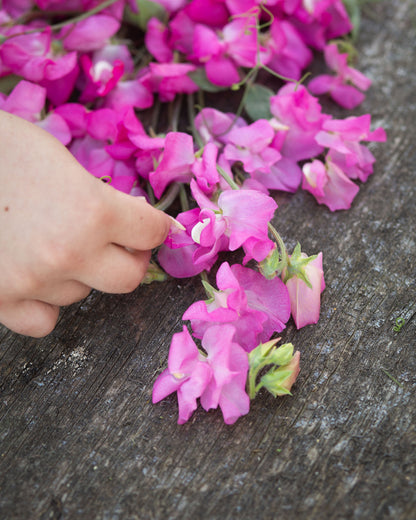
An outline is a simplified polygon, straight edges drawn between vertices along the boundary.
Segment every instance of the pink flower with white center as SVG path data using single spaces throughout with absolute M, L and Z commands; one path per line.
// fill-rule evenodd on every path
M 195 336 L 200 338 L 212 324 L 230 323 L 236 328 L 235 339 L 246 351 L 251 351 L 261 342 L 268 341 L 273 333 L 282 331 L 290 316 L 290 306 L 289 295 L 286 287 L 278 277 L 269 280 L 263 277 L 260 273 L 236 264 L 231 266 L 225 261 L 217 271 L 217 284 L 219 291 L 212 289 L 212 299 L 208 301 L 198 301 L 191 305 L 183 316 L 183 320 L 190 320 Z
M 177 391 L 177 396 L 179 411 L 178 424 L 184 424 L 190 417 L 197 407 L 197 399 L 201 397 L 209 382 L 212 377 L 212 369 L 206 360 L 206 357 L 201 354 L 185 326 L 182 332 L 173 335 L 170 347 L 168 359 L 168 368 L 160 374 L 154 384 L 152 398 L 152 403 L 157 403 L 172 393 Z
M 203 64 L 204 64 L 207 77 L 212 83 L 221 86 L 229 86 L 240 81 L 238 66 L 253 68 L 256 64 L 258 47 L 257 42 L 257 36 L 254 17 L 248 17 L 234 20 L 222 28 L 221 36 L 205 25 L 197 24 L 194 31 L 193 52 L 193 58 Z
M 310 192 L 316 199 L 319 204 L 326 204 L 331 211 L 349 209 L 353 200 L 357 194 L 359 190 L 358 186 L 348 178 L 342 170 L 328 159 L 324 165 L 320 160 L 315 160 L 310 163 L 306 163 L 303 167 L 303 175 L 302 188 Z
M 46 99 L 46 89 L 33 83 L 21 80 L 14 88 L 8 97 L 0 97 L 0 109 L 23 118 L 33 123 L 47 131 L 53 135 L 65 145 L 69 144 L 71 140 L 71 132 L 66 122 L 58 113 L 50 112 L 43 119 L 41 115 L 44 108 Z
M 80 62 L 84 73 L 85 83 L 82 87 L 81 102 L 86 103 L 92 101 L 97 97 L 104 97 L 113 89 L 125 74 L 132 74 L 134 67 L 133 61 L 127 48 L 125 45 L 107 45 L 92 54 L 92 56 L 85 54 L 80 57 Z
M 330 120 L 324 123 L 321 131 L 317 134 L 316 139 L 319 144 L 328 148 L 330 160 L 341 169 L 350 179 L 358 179 L 364 182 L 373 171 L 373 165 L 375 158 L 365 145 L 360 144 L 360 141 L 369 141 L 384 142 L 386 139 L 386 134 L 383 128 L 378 128 L 373 131 L 370 130 L 371 120 L 371 116 L 367 114 L 359 117 L 350 117 L 343 120 Z
M 284 139 L 280 151 L 283 156 L 293 161 L 308 159 L 320 154 L 324 149 L 315 139 L 316 135 L 322 129 L 323 123 L 332 117 L 324 114 L 323 115 L 321 106 L 316 98 L 310 94 L 304 86 L 296 86 L 294 83 L 286 85 L 280 89 L 276 95 L 271 98 L 270 103 L 270 108 L 274 117 L 270 122 L 276 131 L 276 136 L 278 139 L 280 133 Z
M 296 28 L 288 20 L 280 20 L 276 18 L 272 24 L 266 41 L 264 42 L 266 49 L 264 60 L 267 66 L 279 74 L 297 80 L 301 79 L 302 71 L 312 60 L 312 53 L 303 41 Z
M 268 224 L 272 218 L 277 206 L 273 199 L 263 193 L 253 190 L 230 190 L 224 191 L 219 195 L 217 203 L 210 201 L 201 191 L 193 179 L 191 185 L 192 195 L 202 209 L 210 209 L 217 214 L 217 221 L 225 221 L 225 227 L 224 234 L 229 240 L 228 250 L 234 251 L 242 247 L 245 253 L 243 264 L 252 259 L 260 262 L 265 258 L 273 247 L 273 243 L 268 237 Z
M 289 293 L 291 310 L 291 314 L 298 329 L 310 324 L 314 324 L 318 322 L 320 313 L 321 294 L 325 288 L 325 284 L 322 263 L 322 253 L 319 253 L 316 258 L 307 263 L 303 268 L 304 273 L 311 285 L 310 287 L 299 277 L 294 275 L 285 282 Z M 305 253 L 301 253 L 300 258 L 304 259 L 308 258 Z
M 159 263 L 168 274 L 176 278 L 185 278 L 194 276 L 205 270 L 209 271 L 218 258 L 218 251 L 227 249 L 228 240 L 223 233 L 224 224 L 218 221 L 214 212 L 208 210 L 203 213 L 197 208 L 178 214 L 176 220 L 183 226 L 185 230 L 171 229 L 165 242 L 160 248 L 158 254 Z
M 324 48 L 325 59 L 329 67 L 336 72 L 336 76 L 324 75 L 320 75 L 310 81 L 308 87 L 312 94 L 318 95 L 328 93 L 333 100 L 343 107 L 348 109 L 352 109 L 356 107 L 364 100 L 365 96 L 360 90 L 365 91 L 371 86 L 371 80 L 355 69 L 347 65 L 348 53 L 339 54 L 337 44 L 330 44 Z
M 245 171 L 250 174 L 254 172 L 269 173 L 272 165 L 278 161 L 281 157 L 280 153 L 274 148 L 268 145 L 272 143 L 274 136 L 274 130 L 268 121 L 264 119 L 260 119 L 249 125 L 242 127 L 233 127 L 227 135 L 227 144 L 224 149 L 224 157 L 231 163 L 238 161 L 242 162 Z
M 38 83 L 44 80 L 55 81 L 70 74 L 77 65 L 77 56 L 75 52 L 55 54 L 52 47 L 52 35 L 50 27 L 49 27 L 38 33 L 15 36 L 5 41 L 0 47 L 0 58 L 4 66 L 8 67 L 12 73 L 18 75 L 27 80 Z

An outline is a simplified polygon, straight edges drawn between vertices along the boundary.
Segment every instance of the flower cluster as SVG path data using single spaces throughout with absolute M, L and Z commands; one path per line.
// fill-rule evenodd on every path
M 348 110 L 360 104 L 371 81 L 354 68 L 339 41 L 353 29 L 342 0 L 59 0 L 4 0 L 0 5 L 0 108 L 37 124 L 58 138 L 90 173 L 126 193 L 143 196 L 163 209 L 178 195 L 191 194 L 191 206 L 185 204 L 158 255 L 159 264 L 169 275 L 180 278 L 202 274 L 210 300 L 193 303 L 184 315 L 201 347 L 197 347 L 187 328 L 173 337 L 167 369 L 158 378 L 152 395 L 155 402 L 176 391 L 179 403 L 179 423 L 188 420 L 199 400 L 204 409 L 220 407 L 228 424 L 249 411 L 246 381 L 251 381 L 250 398 L 263 386 L 276 396 L 288 393 L 299 371 L 299 355 L 286 345 L 277 349 L 271 335 L 281 332 L 292 314 L 297 329 L 318 321 L 323 280 L 322 253 L 309 257 L 297 246 L 291 255 L 271 223 L 277 206 L 269 191 L 278 190 L 294 193 L 300 186 L 332 211 L 349 208 L 360 187 L 356 181 L 365 182 L 373 171 L 374 157 L 363 142 L 384 141 L 386 137 L 381 127 L 372 131 L 370 115 L 339 120 L 324 112 L 317 95 L 325 94 Z M 196 115 L 193 95 L 198 92 L 201 105 L 204 91 L 220 93 L 228 89 L 245 91 L 235 114 L 202 105 Z M 208 284 L 206 274 L 215 266 L 220 252 L 240 250 L 244 252 L 243 266 L 224 263 L 217 269 L 217 290 Z M 335 73 L 317 76 L 306 84 L 301 77 L 313 59 L 313 51 L 322 51 L 327 65 Z M 159 113 L 160 103 L 169 103 L 171 119 L 163 131 L 144 125 L 140 114 Z M 188 114 L 192 132 L 177 130 L 183 96 L 188 96 Z M 273 92 L 255 81 L 262 70 L 276 78 L 276 88 Z M 256 384 L 257 371 L 268 364 L 274 367 Z

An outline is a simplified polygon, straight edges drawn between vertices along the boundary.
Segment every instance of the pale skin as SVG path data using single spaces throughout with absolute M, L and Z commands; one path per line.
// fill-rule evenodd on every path
M 145 200 L 124 194 L 90 175 L 60 142 L 37 126 L 0 110 L 0 323 L 18 333 L 35 337 L 45 336 L 55 327 L 59 314 L 59 308 L 81 300 L 89 294 L 92 288 L 109 293 L 125 293 L 133 291 L 140 283 L 146 272 L 152 249 L 162 243 L 166 237 L 172 222 L 167 215 L 147 204 Z

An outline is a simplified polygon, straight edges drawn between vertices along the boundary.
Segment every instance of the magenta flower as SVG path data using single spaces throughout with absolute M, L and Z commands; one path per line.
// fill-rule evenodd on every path
M 147 25 L 145 37 L 145 41 L 146 47 L 151 54 L 155 57 L 158 62 L 163 63 L 171 62 L 173 59 L 173 51 L 169 43 L 169 30 L 161 21 L 156 18 L 151 18 Z
M 259 273 L 236 264 L 230 267 L 228 263 L 224 262 L 217 271 L 217 281 L 218 291 L 213 290 L 212 301 L 199 301 L 190 306 L 183 316 L 184 320 L 190 319 L 192 328 L 196 337 L 201 337 L 212 324 L 230 323 L 236 328 L 235 339 L 246 351 L 251 351 L 261 342 L 267 341 L 273 333 L 282 331 L 290 315 L 290 304 L 288 292 L 282 281 L 278 277 L 268 280 Z
M 276 18 L 272 23 L 267 41 L 265 44 L 266 48 L 264 60 L 269 67 L 281 75 L 297 80 L 301 79 L 302 71 L 312 60 L 312 53 L 303 41 L 296 28 L 288 20 L 281 20 Z
M 214 142 L 219 147 L 228 142 L 228 132 L 233 128 L 235 129 L 247 126 L 247 123 L 240 117 L 237 118 L 236 114 L 222 112 L 213 108 L 204 108 L 199 112 L 195 118 L 195 126 L 199 133 L 204 143 Z
M 339 167 L 350 179 L 358 179 L 365 182 L 373 171 L 373 165 L 375 158 L 366 146 L 362 145 L 359 141 L 369 141 L 384 142 L 386 139 L 386 134 L 383 128 L 378 128 L 373 131 L 370 130 L 371 120 L 371 116 L 369 114 L 357 117 L 350 117 L 343 120 L 328 120 L 323 124 L 322 131 L 317 134 L 316 141 L 323 146 L 329 148 L 329 154 L 331 161 Z
M 92 56 L 85 54 L 80 57 L 80 61 L 85 77 L 85 85 L 83 85 L 80 101 L 85 103 L 92 101 L 97 97 L 105 97 L 109 92 L 115 88 L 117 84 L 125 73 L 130 74 L 133 72 L 134 64 L 126 45 L 107 45 L 92 54 Z
M 208 356 L 203 355 L 198 349 L 185 326 L 182 332 L 173 336 L 168 359 L 168 367 L 157 379 L 154 385 L 152 400 L 154 404 L 176 391 L 178 400 L 179 412 L 178 424 L 183 424 L 188 420 L 196 408 L 198 398 L 206 411 L 220 407 L 226 424 L 233 424 L 239 417 L 248 413 L 249 409 L 249 398 L 245 391 L 248 368 L 248 360 L 246 352 L 233 340 L 235 330 L 231 325 L 214 326 L 207 330 L 201 343 Z
M 16 36 L 5 41 L 0 47 L 0 58 L 4 66 L 8 67 L 11 72 L 27 80 L 35 82 L 40 82 L 44 80 L 55 81 L 71 73 L 77 65 L 77 55 L 73 52 L 61 55 L 55 55 L 52 48 L 52 33 L 50 27 L 39 33 Z
M 283 142 L 280 151 L 283 156 L 293 161 L 308 159 L 320 154 L 324 149 L 315 139 L 316 135 L 322 129 L 323 123 L 332 117 L 322 113 L 320 104 L 316 98 L 309 94 L 306 88 L 303 85 L 297 86 L 293 84 L 288 84 L 281 88 L 277 94 L 271 98 L 271 103 L 270 107 L 274 118 L 271 122 L 272 126 L 277 130 L 277 137 L 281 134 L 283 138 Z
M 236 19 L 223 27 L 220 35 L 205 25 L 200 24 L 196 24 L 193 36 L 193 58 L 204 64 L 207 77 L 212 83 L 221 86 L 229 86 L 235 83 L 238 83 L 240 79 L 238 69 L 239 66 L 252 68 L 256 65 L 257 51 L 257 37 L 255 27 L 255 21 L 254 17 L 247 17 Z
M 167 186 L 174 181 L 189 182 L 193 176 L 192 169 L 195 159 L 192 137 L 188 134 L 180 132 L 171 132 L 166 135 L 165 146 L 161 160 L 157 167 L 149 176 L 149 180 L 152 187 L 157 198 L 160 198 Z
M 348 53 L 340 54 L 336 44 L 330 44 L 325 47 L 324 52 L 327 65 L 336 72 L 336 76 L 324 75 L 317 76 L 309 82 L 308 87 L 312 94 L 317 95 L 327 93 L 341 106 L 348 109 L 352 109 L 358 106 L 364 100 L 365 96 L 361 91 L 365 91 L 371 86 L 371 81 L 359 71 L 347 65 Z
M 101 49 L 120 28 L 120 20 L 109 14 L 105 13 L 98 13 L 74 24 L 65 27 L 61 32 L 60 37 L 63 41 L 64 48 L 69 51 L 91 52 Z
M 325 289 L 325 284 L 322 263 L 322 253 L 319 253 L 316 258 L 308 262 L 302 269 L 302 273 L 308 280 L 311 286 L 310 288 L 303 279 L 295 274 L 288 279 L 285 283 L 289 293 L 290 300 L 291 314 L 295 322 L 297 330 L 309 324 L 314 324 L 318 322 L 320 313 L 320 300 L 322 291 Z M 305 253 L 301 253 L 297 260 L 303 260 L 308 258 Z
M 149 69 L 144 75 L 140 77 L 140 81 L 149 91 L 158 93 L 161 101 L 172 101 L 178 93 L 184 93 L 189 94 L 197 91 L 198 87 L 187 74 L 197 69 L 195 66 L 187 63 L 152 63 L 149 64 Z
M 238 161 L 242 163 L 245 171 L 250 174 L 255 172 L 264 173 L 270 172 L 271 166 L 278 161 L 281 157 L 280 153 L 274 148 L 270 146 L 274 137 L 274 130 L 268 121 L 264 119 L 259 119 L 250 125 L 238 127 L 233 127 L 227 135 L 227 144 L 224 149 L 224 156 L 231 164 Z
M 302 188 L 308 191 L 315 197 L 319 204 L 326 204 L 331 211 L 346 209 L 350 208 L 352 202 L 359 190 L 358 186 L 348 178 L 342 170 L 335 164 L 328 159 L 325 166 L 320 160 L 315 160 L 310 163 L 306 163 L 303 167 L 303 175 Z

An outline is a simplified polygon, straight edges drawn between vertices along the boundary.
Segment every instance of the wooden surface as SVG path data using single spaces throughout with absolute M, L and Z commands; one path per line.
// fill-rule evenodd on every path
M 194 300 L 204 297 L 198 280 L 171 280 L 161 285 L 145 286 L 129 295 L 115 296 L 92 293 L 88 299 L 63 311 L 57 329 L 42 341 L 21 337 L 0 327 L 0 519 L 9 519 L 233 519 L 379 519 L 412 520 L 416 518 L 415 346 L 416 308 L 415 268 L 416 76 L 416 0 L 393 0 L 370 5 L 365 12 L 359 44 L 361 69 L 374 81 L 366 101 L 356 113 L 371 112 L 375 126 L 383 125 L 388 133 L 388 144 L 371 146 L 378 160 L 374 176 L 362 187 L 350 211 L 332 214 L 305 192 L 279 198 L 275 224 L 292 248 L 298 239 L 309 254 L 323 250 L 327 286 L 319 324 L 296 332 L 291 324 L 282 336 L 301 350 L 302 370 L 292 396 L 275 400 L 263 393 L 252 405 L 251 413 L 230 427 L 223 424 L 220 413 L 197 411 L 189 423 L 178 427 L 175 397 L 154 406 L 150 403 L 152 384 L 165 363 L 171 335 L 181 329 L 181 314 Z M 392 330 L 398 316 L 407 321 L 399 333 Z

